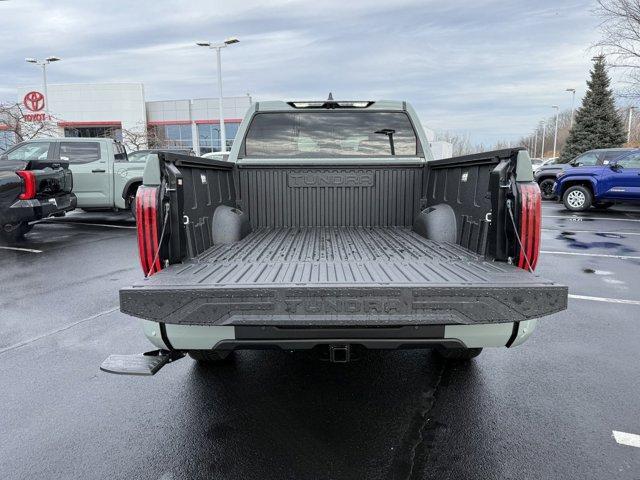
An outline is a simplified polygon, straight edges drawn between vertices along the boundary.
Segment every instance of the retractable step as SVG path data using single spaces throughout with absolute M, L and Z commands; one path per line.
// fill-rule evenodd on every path
M 150 376 L 154 375 L 163 367 L 167 364 L 179 359 L 185 355 L 181 353 L 162 350 L 156 350 L 140 354 L 121 355 L 117 354 L 111 355 L 101 364 L 100 370 L 109 373 L 125 375 Z

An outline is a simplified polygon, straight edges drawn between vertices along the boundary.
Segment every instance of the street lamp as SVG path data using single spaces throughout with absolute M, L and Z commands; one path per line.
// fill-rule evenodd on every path
M 627 142 L 628 144 L 630 141 L 631 132 L 632 118 L 632 113 L 635 108 L 636 107 L 631 106 L 629 107 L 628 122 Z
M 534 158 L 537 158 L 537 148 L 538 134 L 539 128 L 536 128 L 534 132 Z
M 49 117 L 49 109 L 48 107 L 49 101 L 47 85 L 46 66 L 51 63 L 56 62 L 62 60 L 58 57 L 54 56 L 50 56 L 39 62 L 36 58 L 25 58 L 26 62 L 38 65 L 42 67 L 43 73 L 43 85 L 45 100 L 44 107 L 45 105 L 45 112 Z
M 554 145 L 553 148 L 553 158 L 557 157 L 556 156 L 557 143 L 558 127 L 559 106 L 557 105 L 553 105 L 552 108 L 556 110 L 555 121 Z
M 215 49 L 217 54 L 217 69 L 218 75 L 219 97 L 219 113 L 221 148 L 221 152 L 225 153 L 227 148 L 226 143 L 226 133 L 224 121 L 223 104 L 222 74 L 221 69 L 221 49 L 239 42 L 238 38 L 233 37 L 226 39 L 223 43 L 215 44 L 209 41 L 203 42 L 196 42 L 197 47 L 198 46 L 206 47 L 210 49 Z
M 573 93 L 572 94 L 571 109 L 570 130 L 573 126 L 574 118 L 574 113 L 575 97 L 576 89 L 574 88 L 568 88 L 564 91 Z
M 542 132 L 542 136 L 541 155 L 540 157 L 543 161 L 544 159 L 544 148 L 545 144 L 546 128 L 546 123 L 547 122 L 543 121 L 541 122 L 543 131 Z

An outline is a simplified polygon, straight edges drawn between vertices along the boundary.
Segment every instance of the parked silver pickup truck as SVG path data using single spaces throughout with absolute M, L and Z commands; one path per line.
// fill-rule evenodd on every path
M 531 160 L 524 149 L 508 149 L 434 161 L 417 114 L 405 101 L 325 101 L 315 102 L 257 102 L 251 107 L 240 127 L 227 162 L 160 152 L 157 159 L 148 161 L 137 197 L 139 254 L 145 280 L 120 290 L 120 311 L 142 319 L 143 332 L 158 350 L 142 355 L 114 355 L 102 364 L 103 371 L 125 374 L 154 374 L 161 366 L 187 353 L 200 362 L 219 362 L 238 349 L 317 349 L 335 363 L 349 361 L 353 349 L 433 348 L 445 358 L 471 359 L 485 347 L 515 347 L 528 339 L 536 326 L 537 319 L 566 309 L 568 289 L 534 274 L 540 247 L 541 207 L 540 191 L 533 179 Z
M 6 151 L 0 158 L 10 161 L 49 160 L 58 160 L 68 164 L 73 176 L 73 192 L 77 199 L 77 207 L 87 210 L 128 209 L 135 215 L 135 197 L 137 189 L 142 184 L 142 176 L 146 160 L 129 161 L 125 148 L 122 144 L 111 139 L 99 138 L 55 138 L 35 139 L 23 142 Z

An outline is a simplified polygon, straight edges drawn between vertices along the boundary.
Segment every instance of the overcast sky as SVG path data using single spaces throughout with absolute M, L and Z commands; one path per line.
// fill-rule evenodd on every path
M 147 101 L 216 96 L 215 53 L 193 45 L 195 41 L 237 36 L 242 42 L 223 50 L 224 95 L 243 95 L 250 92 L 254 99 L 324 99 L 330 90 L 339 99 L 406 99 L 416 107 L 425 125 L 436 130 L 471 133 L 474 141 L 490 144 L 502 139 L 513 140 L 532 131 L 536 122 L 551 114 L 552 103 L 569 109 L 571 95 L 563 91 L 568 87 L 576 87 L 581 98 L 593 54 L 587 47 L 597 38 L 598 19 L 592 14 L 593 0 L 455 1 L 377 1 L 343 0 L 330 2 L 273 0 L 181 1 L 0 0 L 0 100 L 15 100 L 17 86 L 41 81 L 39 70 L 23 58 L 56 55 L 64 59 L 48 69 L 49 83 L 114 82 L 144 82 Z

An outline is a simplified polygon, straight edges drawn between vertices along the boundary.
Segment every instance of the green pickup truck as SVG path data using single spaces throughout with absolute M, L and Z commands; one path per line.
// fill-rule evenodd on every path
M 334 362 L 349 362 L 353 349 L 431 348 L 448 359 L 472 359 L 485 347 L 514 347 L 529 339 L 538 319 L 567 308 L 567 288 L 533 274 L 540 250 L 541 207 L 539 186 L 533 181 L 531 162 L 526 150 L 514 148 L 434 161 L 417 114 L 405 101 L 328 101 L 253 103 L 242 123 L 227 162 L 160 151 L 157 159 L 148 159 L 136 199 L 139 254 L 145 279 L 120 290 L 120 311 L 141 319 L 144 333 L 157 350 L 137 355 L 112 355 L 100 366 L 104 371 L 122 374 L 152 375 L 166 364 L 187 354 L 200 362 L 217 363 L 239 349 L 314 349 Z
M 130 161 L 123 145 L 111 139 L 99 138 L 68 138 L 52 138 L 34 139 L 20 143 L 8 150 L 0 156 L 0 162 L 5 161 L 11 162 L 32 160 L 47 161 L 59 160 L 68 164 L 73 176 L 73 192 L 77 199 L 77 207 L 87 210 L 123 210 L 130 209 L 135 216 L 135 197 L 137 189 L 141 184 L 146 158 L 134 159 Z

